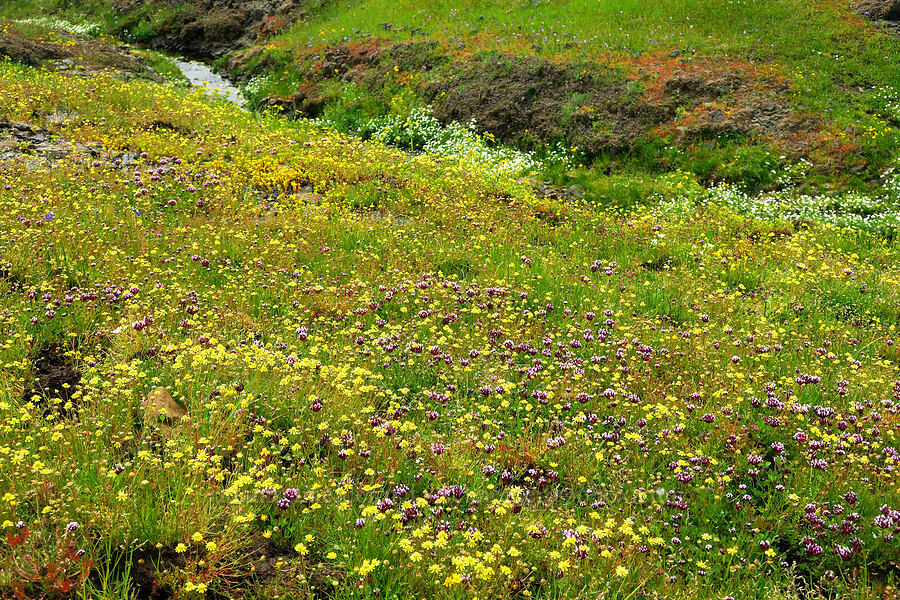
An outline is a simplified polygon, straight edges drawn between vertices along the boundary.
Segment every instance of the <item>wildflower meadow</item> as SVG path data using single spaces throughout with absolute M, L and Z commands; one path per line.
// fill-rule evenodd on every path
M 570 170 L 578 159 L 564 147 L 542 155 L 503 146 L 463 125 L 442 126 L 428 109 L 371 120 L 366 139 L 339 131 L 326 119 L 288 120 L 273 110 L 249 111 L 181 85 L 39 69 L 0 59 L 0 324 L 0 598 L 353 599 L 697 598 L 704 599 L 896 598 L 900 557 L 900 251 L 893 171 L 884 173 L 884 192 L 800 192 L 793 183 L 758 194 L 728 183 L 705 188 L 680 172 L 660 178 L 645 202 L 619 205 L 592 194 L 561 199 L 536 194 L 530 178 L 547 165 Z

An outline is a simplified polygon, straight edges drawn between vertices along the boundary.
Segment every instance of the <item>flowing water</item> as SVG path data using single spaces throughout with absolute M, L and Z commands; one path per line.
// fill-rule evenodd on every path
M 212 71 L 207 65 L 198 62 L 176 59 L 175 63 L 192 85 L 202 89 L 211 95 L 222 97 L 239 106 L 245 106 L 245 100 L 240 90 L 228 81 Z

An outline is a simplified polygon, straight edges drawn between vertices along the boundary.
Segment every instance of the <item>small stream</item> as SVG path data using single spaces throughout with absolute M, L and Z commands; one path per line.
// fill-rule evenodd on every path
M 199 62 L 180 59 L 175 59 L 175 63 L 192 85 L 205 91 L 210 95 L 222 97 L 239 106 L 245 107 L 245 100 L 241 91 L 230 82 L 212 71 L 207 65 Z

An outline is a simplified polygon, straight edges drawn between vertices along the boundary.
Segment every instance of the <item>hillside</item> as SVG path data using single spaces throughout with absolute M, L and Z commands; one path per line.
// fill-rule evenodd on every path
M 472 3 L 467 13 L 446 2 L 278 5 L 284 24 L 205 55 L 248 87 L 250 111 L 185 86 L 168 54 L 162 24 L 199 6 L 177 2 L 120 5 L 12 1 L 0 24 L 0 326 L 0 598 L 612 598 L 896 598 L 900 524 L 898 465 L 900 261 L 894 108 L 898 45 L 889 28 L 832 1 L 625 3 Z
M 443 124 L 474 122 L 475 130 L 491 139 L 552 158 L 564 153 L 577 168 L 545 168 L 542 178 L 565 188 L 577 185 L 590 196 L 607 196 L 611 182 L 630 190 L 613 201 L 630 207 L 634 198 L 651 196 L 660 177 L 684 171 L 705 188 L 723 183 L 747 187 L 751 193 L 781 191 L 790 186 L 809 196 L 849 192 L 881 197 L 885 191 L 882 175 L 892 167 L 900 120 L 895 83 L 900 75 L 895 22 L 874 20 L 892 15 L 892 0 L 877 0 L 851 5 L 833 0 L 764 2 L 708 0 L 651 5 L 646 2 L 476 2 L 459 9 L 455 3 L 371 1 L 359 4 L 265 0 L 251 2 L 175 0 L 107 3 L 82 0 L 11 0 L 8 16 L 70 16 L 127 41 L 210 60 L 245 84 L 254 107 L 274 107 L 287 116 L 323 118 L 340 130 L 367 138 L 378 133 L 384 120 L 416 120 L 423 110 Z M 787 186 L 780 171 L 799 165 L 805 174 Z

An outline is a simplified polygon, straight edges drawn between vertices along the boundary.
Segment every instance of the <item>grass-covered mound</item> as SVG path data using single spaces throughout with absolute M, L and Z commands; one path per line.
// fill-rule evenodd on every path
M 422 104 L 432 105 L 442 122 L 475 120 L 479 130 L 525 148 L 551 148 L 560 142 L 574 149 L 591 168 L 579 177 L 589 190 L 611 170 L 653 175 L 680 169 L 690 173 L 702 184 L 738 180 L 733 171 L 750 170 L 758 188 L 773 188 L 778 182 L 741 155 L 744 150 L 769 158 L 809 159 L 816 167 L 816 182 L 862 191 L 877 187 L 878 175 L 891 165 L 897 138 L 895 103 L 900 47 L 894 33 L 864 18 L 845 2 L 728 2 L 710 0 L 655 3 L 639 0 L 624 2 L 478 2 L 465 5 L 443 2 L 400 2 L 375 0 L 363 3 L 328 3 L 320 8 L 311 7 L 303 19 L 251 49 L 234 54 L 221 64 L 240 76 L 251 78 L 253 96 L 261 103 L 275 103 L 306 116 L 323 116 L 348 129 L 364 130 L 366 119 L 385 114 L 405 115 Z

